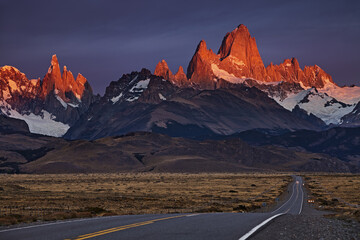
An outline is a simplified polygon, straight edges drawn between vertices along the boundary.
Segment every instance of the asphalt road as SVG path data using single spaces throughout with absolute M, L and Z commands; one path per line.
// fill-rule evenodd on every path
M 148 240 L 169 239 L 203 239 L 242 240 L 248 238 L 251 234 L 274 218 L 286 214 L 301 214 L 304 196 L 302 183 L 302 179 L 296 176 L 293 183 L 289 187 L 289 194 L 290 198 L 282 205 L 272 212 L 266 213 L 215 213 L 193 214 L 167 214 L 115 216 L 74 220 L 36 225 L 0 230 L 0 240 L 18 240 L 22 239 L 37 240 L 56 240 L 75 239 L 79 240 L 86 239 L 97 240 L 112 239 L 110 240 L 119 239 L 135 240 L 142 239 Z

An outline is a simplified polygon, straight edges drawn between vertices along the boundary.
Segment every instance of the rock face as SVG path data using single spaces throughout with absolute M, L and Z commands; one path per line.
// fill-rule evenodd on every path
M 273 82 L 277 82 L 281 81 L 299 83 L 306 87 L 310 87 L 323 88 L 326 84 L 330 83 L 334 84 L 334 83 L 330 75 L 328 74 L 317 65 L 313 66 L 305 66 L 303 71 L 300 67 L 298 62 L 296 58 L 291 58 L 293 59 L 288 59 L 284 60 L 284 62 L 279 65 L 274 65 L 271 63 L 266 69 L 268 75 L 268 79 Z
M 217 80 L 222 78 L 229 81 L 229 76 L 233 80 L 230 82 L 239 81 L 242 79 L 255 79 L 261 82 L 279 82 L 281 81 L 293 83 L 298 83 L 305 87 L 312 87 L 321 88 L 328 84 L 334 84 L 332 78 L 318 66 L 305 66 L 303 70 L 300 67 L 298 62 L 295 58 L 287 59 L 282 63 L 278 65 L 271 64 L 265 68 L 257 47 L 255 38 L 251 36 L 246 26 L 241 24 L 236 29 L 231 32 L 226 34 L 219 49 L 218 54 L 216 54 L 210 49 L 208 49 L 204 40 L 200 42 L 187 68 L 187 81 L 182 82 L 182 84 L 186 83 L 190 86 L 195 86 L 202 89 L 215 89 L 217 86 Z M 174 77 L 168 67 L 164 60 L 156 67 L 155 75 L 161 76 L 165 79 L 173 81 Z
M 198 45 L 194 55 L 191 60 L 188 66 L 187 71 L 187 76 L 194 85 L 204 89 L 215 89 L 216 83 L 213 79 L 214 79 L 214 75 L 211 69 L 211 63 L 216 61 L 216 56 L 211 49 L 207 49 L 206 41 L 202 40 Z
M 31 132 L 57 136 L 63 135 L 69 127 L 77 121 L 82 113 L 86 111 L 93 100 L 93 95 L 92 90 L 85 77 L 79 73 L 75 81 L 72 73 L 64 66 L 63 74 L 61 74 L 58 60 L 55 54 L 53 55 L 49 69 L 42 81 L 40 79 L 28 80 L 24 73 L 13 67 L 9 66 L 0 67 L 0 108 L 3 113 L 8 116 L 25 120 L 29 127 Z M 54 132 L 51 128 L 59 130 Z
M 27 111 L 31 109 L 33 105 L 37 105 L 38 100 L 38 96 L 42 95 L 41 87 L 41 83 L 40 79 L 35 80 L 28 80 L 25 75 L 15 68 L 10 66 L 5 66 L 0 68 L 0 102 L 5 102 L 15 107 L 21 111 Z
M 218 53 L 219 57 L 220 55 L 221 63 L 220 67 L 226 71 L 235 75 L 236 76 L 252 78 L 259 80 L 266 81 L 266 71 L 263 62 L 261 58 L 257 47 L 255 38 L 251 37 L 247 27 L 241 24 L 236 29 L 231 32 L 226 34 L 219 49 Z
M 66 66 L 64 66 L 62 76 L 61 74 L 58 60 L 55 54 L 52 57 L 51 64 L 46 75 L 45 76 L 42 83 L 42 96 L 45 98 L 54 91 L 56 91 L 57 96 L 61 97 L 65 102 L 68 102 L 75 99 L 72 97 L 76 97 L 80 101 L 82 100 L 83 96 L 90 93 L 92 94 L 92 90 L 85 77 L 84 77 L 79 73 L 75 81 L 72 71 L 68 71 Z

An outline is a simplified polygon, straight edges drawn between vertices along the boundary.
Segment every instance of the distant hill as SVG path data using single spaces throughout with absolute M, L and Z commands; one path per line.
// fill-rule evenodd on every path
M 181 138 L 174 138 L 164 135 L 152 133 L 139 132 L 118 137 L 106 137 L 91 141 L 82 140 L 68 141 L 62 139 L 37 135 L 11 134 L 0 134 L 0 150 L 2 154 L 0 161 L 0 171 L 12 173 L 79 173 L 102 172 L 146 172 L 150 171 L 161 172 L 234 172 L 257 171 L 302 171 L 349 172 L 353 169 L 346 163 L 336 158 L 323 154 L 296 151 L 274 146 L 254 147 L 238 139 L 224 140 L 208 140 L 200 141 Z
M 337 128 L 332 128 L 325 131 L 319 131 L 301 130 L 292 132 L 287 130 L 284 130 L 276 132 L 270 132 L 259 129 L 256 129 L 242 132 L 228 137 L 231 138 L 238 137 L 252 145 L 262 146 L 269 145 L 281 146 L 293 149 L 304 150 L 309 152 L 324 153 L 342 160 L 360 168 L 360 128 L 347 128 L 335 127 Z

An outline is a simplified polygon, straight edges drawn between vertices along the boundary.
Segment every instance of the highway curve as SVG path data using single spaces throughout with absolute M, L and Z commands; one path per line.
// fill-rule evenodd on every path
M 117 239 L 135 240 L 142 239 L 147 240 L 170 239 L 192 239 L 196 240 L 203 239 L 242 240 L 248 238 L 262 226 L 266 224 L 275 218 L 285 214 L 301 214 L 304 197 L 302 178 L 295 176 L 293 181 L 289 187 L 289 197 L 285 203 L 272 212 L 264 213 L 213 213 L 191 214 L 167 214 L 133 215 L 103 217 L 56 222 L 8 229 L 0 231 L 0 240 L 24 239 L 35 240 L 54 240 L 75 239 L 79 240 L 88 239 L 92 240 Z

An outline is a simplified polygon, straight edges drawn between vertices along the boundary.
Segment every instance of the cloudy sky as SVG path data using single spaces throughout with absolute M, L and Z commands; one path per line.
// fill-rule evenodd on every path
M 265 66 L 271 62 L 278 64 L 287 58 L 296 57 L 299 61 L 301 66 L 317 64 L 332 76 L 335 82 L 341 85 L 360 84 L 360 74 L 358 69 L 360 65 L 360 0 L 285 1 L 240 1 L 184 0 L 180 1 L 164 0 L 155 1 L 147 0 L 116 1 L 108 0 L 63 0 L 59 1 L 45 0 L 0 0 L 0 66 L 9 65 L 17 67 L 30 78 L 43 78 L 49 66 L 52 54 L 57 54 L 61 66 L 66 65 L 74 74 L 81 73 L 88 79 L 95 92 L 102 94 L 109 83 L 120 78 L 122 74 L 138 70 L 144 67 L 153 71 L 156 65 L 161 59 L 165 59 L 174 73 L 181 64 L 185 70 L 200 40 L 204 39 L 209 47 L 217 52 L 224 35 L 241 24 L 245 24 L 256 41 Z

